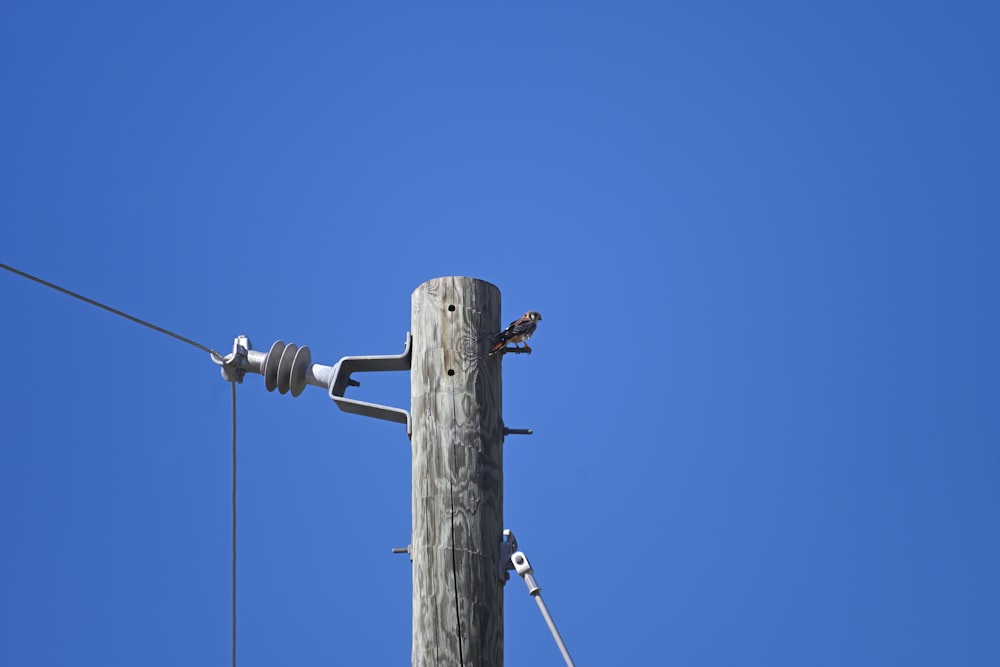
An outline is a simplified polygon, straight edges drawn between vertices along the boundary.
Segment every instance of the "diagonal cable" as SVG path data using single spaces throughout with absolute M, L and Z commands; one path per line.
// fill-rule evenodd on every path
M 185 343 L 210 354 L 221 360 L 223 356 L 216 351 L 193 340 L 171 331 L 136 317 L 70 290 L 0 262 L 0 268 L 87 303 L 102 309 Z
M 141 319 L 70 290 L 8 265 L 0 262 L 0 268 L 87 303 L 185 343 L 211 355 L 220 361 L 224 358 L 220 353 L 191 339 Z M 232 596 L 232 666 L 236 667 L 237 629 L 237 592 L 236 588 L 237 562 L 237 489 L 236 384 L 232 382 L 232 570 L 231 574 Z

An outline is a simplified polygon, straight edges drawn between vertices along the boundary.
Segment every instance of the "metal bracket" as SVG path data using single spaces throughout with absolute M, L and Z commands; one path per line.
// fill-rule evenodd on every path
M 411 419 L 407 410 L 346 398 L 344 394 L 348 387 L 361 385 L 350 376 L 356 372 L 410 370 L 412 355 L 412 335 L 407 331 L 403 354 L 396 355 L 343 357 L 333 367 L 320 364 L 313 364 L 309 347 L 276 341 L 266 353 L 253 350 L 248 337 L 241 335 L 235 339 L 232 353 L 221 359 L 212 354 L 212 361 L 221 367 L 222 378 L 230 382 L 241 382 L 247 372 L 264 375 L 266 390 L 271 391 L 277 389 L 282 394 L 290 392 L 297 397 L 308 384 L 324 388 L 340 409 L 346 412 L 406 424 L 407 436 L 411 436 Z
M 512 559 L 513 554 L 518 551 L 518 546 L 516 538 L 510 529 L 503 530 L 503 538 L 500 545 L 500 554 L 498 575 L 500 580 L 505 583 L 510 579 L 509 570 L 515 569 Z
M 367 356 L 353 356 L 343 357 L 333 368 L 333 372 L 329 387 L 329 395 L 343 411 L 405 424 L 408 436 L 411 435 L 410 413 L 406 410 L 345 398 L 344 394 L 348 386 L 360 386 L 360 382 L 352 379 L 351 374 L 355 372 L 368 372 L 410 370 L 412 357 L 412 334 L 407 332 L 403 354 L 395 355 Z

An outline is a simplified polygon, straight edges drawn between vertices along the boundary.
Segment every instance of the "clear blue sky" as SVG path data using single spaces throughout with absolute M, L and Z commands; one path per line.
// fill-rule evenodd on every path
M 1000 45 L 1000 10 L 987 2 L 311 3 L 82 3 L 9 0 L 0 5 L 0 259 L 224 351 L 241 332 L 264 350 L 276 339 L 311 345 L 315 362 L 402 351 L 412 290 L 430 277 L 469 274 L 501 288 L 505 320 L 534 308 L 545 315 L 530 355 L 504 359 L 504 420 L 536 435 L 508 439 L 505 452 L 505 524 L 516 532 L 578 665 L 791 666 L 1000 665 L 1000 314 Z M 229 659 L 230 390 L 204 353 L 4 272 L 0 274 L 4 382 L 0 383 L 0 664 L 14 666 L 225 665 Z M 240 385 L 240 665 L 400 665 L 410 658 L 410 565 L 389 550 L 410 541 L 410 454 L 402 427 L 342 413 L 316 388 L 295 399 L 266 392 L 259 376 Z M 506 589 L 507 664 L 558 665 L 560 658 L 521 581 Z M 409 378 L 405 373 L 365 378 L 355 397 L 407 407 Z

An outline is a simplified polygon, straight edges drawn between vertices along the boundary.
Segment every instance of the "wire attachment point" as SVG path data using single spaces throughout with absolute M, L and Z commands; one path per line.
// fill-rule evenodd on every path
M 246 335 L 240 335 L 234 340 L 233 351 L 228 355 L 221 357 L 214 351 L 209 352 L 213 362 L 220 366 L 220 371 L 223 379 L 229 382 L 242 383 L 246 371 L 248 354 L 252 347 L 250 340 Z
M 510 576 L 508 570 L 513 569 L 511 558 L 514 553 L 518 550 L 517 540 L 510 528 L 503 531 L 503 538 L 500 545 L 500 555 L 498 575 L 499 579 L 504 583 L 509 580 Z
M 500 564 L 504 571 L 504 577 L 508 576 L 506 570 L 513 569 L 520 575 L 525 582 L 529 593 L 535 600 L 565 662 L 568 667 L 575 667 L 566 646 L 540 594 L 541 590 L 533 575 L 533 569 L 523 551 L 517 550 L 517 542 L 510 530 L 504 530 L 504 537 L 510 539 L 501 542 L 501 557 Z

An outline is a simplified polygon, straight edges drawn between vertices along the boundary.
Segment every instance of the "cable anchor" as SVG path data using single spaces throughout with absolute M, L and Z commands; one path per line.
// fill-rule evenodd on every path
M 523 551 L 518 550 L 516 538 L 510 530 L 503 530 L 504 539 L 501 543 L 501 557 L 500 564 L 503 574 L 502 579 L 506 581 L 509 576 L 507 570 L 515 570 L 525 582 L 530 596 L 534 598 L 565 662 L 568 667 L 575 667 L 567 648 L 541 596 L 541 589 L 534 577 L 534 571 Z
M 512 555 L 518 550 L 517 540 L 510 528 L 503 531 L 503 538 L 500 545 L 500 559 L 498 565 L 498 577 L 504 583 L 509 580 L 510 576 L 508 570 L 514 569 L 511 559 Z

